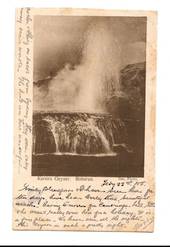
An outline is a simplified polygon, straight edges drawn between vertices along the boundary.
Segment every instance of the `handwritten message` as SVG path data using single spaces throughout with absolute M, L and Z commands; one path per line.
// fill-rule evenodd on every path
M 153 191 L 149 189 L 145 181 L 124 180 L 120 180 L 116 182 L 112 182 L 111 180 L 105 179 L 98 187 L 91 182 L 85 183 L 78 182 L 72 187 L 68 187 L 62 182 L 47 186 L 34 186 L 26 183 L 19 189 L 14 201 L 14 206 L 16 210 L 15 228 L 22 229 L 53 230 L 63 229 L 68 230 L 89 230 L 98 231 L 102 230 L 115 231 L 125 230 L 134 231 L 143 231 L 148 230 L 153 223 L 153 210 L 154 206 L 153 197 Z
M 16 137 L 17 142 L 16 149 L 16 159 L 18 170 L 23 169 L 27 170 L 28 168 L 30 154 L 29 143 L 32 131 L 31 120 L 31 107 L 32 101 L 30 96 L 32 85 L 32 79 L 31 75 L 32 71 L 32 61 L 31 63 L 32 55 L 31 47 L 33 40 L 33 36 L 31 27 L 32 21 L 31 15 L 30 13 L 31 9 L 27 8 L 28 9 L 20 9 L 18 13 L 16 22 L 18 33 L 17 31 L 17 36 L 16 41 L 17 39 L 16 56 L 16 78 L 17 90 L 16 94 L 17 98 L 16 100 L 17 104 L 17 123 L 16 127 L 18 131 L 17 138 Z

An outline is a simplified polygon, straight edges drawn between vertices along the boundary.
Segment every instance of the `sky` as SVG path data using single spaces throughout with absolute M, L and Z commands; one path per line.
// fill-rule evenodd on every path
M 146 51 L 146 17 L 104 17 L 62 16 L 35 16 L 34 19 L 34 81 L 45 79 L 46 77 L 55 75 L 59 71 L 67 64 L 69 63 L 74 66 L 79 64 L 81 62 L 82 54 L 82 50 L 84 39 L 84 35 L 91 22 L 101 19 L 108 23 L 110 32 L 117 40 L 121 50 L 121 66 L 122 68 L 128 64 L 145 61 Z

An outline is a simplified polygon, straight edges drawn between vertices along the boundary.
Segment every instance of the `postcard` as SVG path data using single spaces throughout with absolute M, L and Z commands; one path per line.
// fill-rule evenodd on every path
M 155 153 L 156 57 L 156 29 L 157 13 L 153 11 L 130 11 L 83 9 L 54 9 L 22 8 L 16 10 L 15 91 L 15 100 L 13 194 L 13 230 L 108 231 L 154 232 L 155 185 L 155 176 L 154 161 Z

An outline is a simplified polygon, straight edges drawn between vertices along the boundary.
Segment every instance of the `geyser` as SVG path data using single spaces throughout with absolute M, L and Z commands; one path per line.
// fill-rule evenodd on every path
M 35 82 L 34 91 L 34 110 L 54 111 L 91 112 L 106 112 L 105 104 L 109 97 L 118 94 L 120 90 L 119 81 L 120 59 L 120 48 L 112 30 L 110 29 L 109 20 L 96 20 L 90 23 L 82 39 L 82 58 L 79 65 L 75 65 L 65 64 L 65 66 L 62 70 L 58 71 L 56 76 L 47 81 L 48 83 L 38 87 Z
M 98 112 L 102 111 L 106 111 L 105 106 L 105 102 L 112 94 L 116 94 L 120 89 L 119 83 L 120 55 L 120 50 L 117 42 L 112 32 L 109 27 L 109 21 L 99 21 L 91 23 L 86 33 L 85 38 L 83 53 L 82 66 L 84 69 L 84 78 L 81 85 L 77 105 L 82 109 L 86 111 Z
M 117 144 L 126 143 L 127 137 L 126 129 L 122 121 L 111 117 L 106 110 L 106 103 L 110 97 L 118 95 L 120 91 L 119 79 L 120 63 L 120 49 L 112 31 L 110 29 L 109 20 L 99 20 L 91 22 L 86 31 L 82 40 L 82 59 L 79 65 L 74 65 L 66 64 L 64 68 L 58 72 L 56 76 L 48 80 L 46 85 L 34 86 L 34 109 L 39 112 L 34 117 L 33 150 L 33 154 L 41 154 L 48 153 L 61 154 L 65 153 L 74 154 L 114 154 L 114 146 Z M 41 111 L 45 111 L 44 115 Z

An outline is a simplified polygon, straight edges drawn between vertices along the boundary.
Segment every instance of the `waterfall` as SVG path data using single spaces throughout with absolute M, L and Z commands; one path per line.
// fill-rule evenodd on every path
M 61 154 L 67 153 L 72 154 L 82 154 L 86 155 L 105 154 L 114 154 L 114 145 L 119 144 L 126 143 L 127 139 L 127 135 L 125 126 L 123 122 L 119 119 L 113 119 L 111 115 L 107 114 L 77 113 L 47 113 L 43 114 L 39 113 L 34 116 L 34 120 L 33 124 L 34 128 L 33 139 L 33 154 L 42 154 L 46 153 Z

